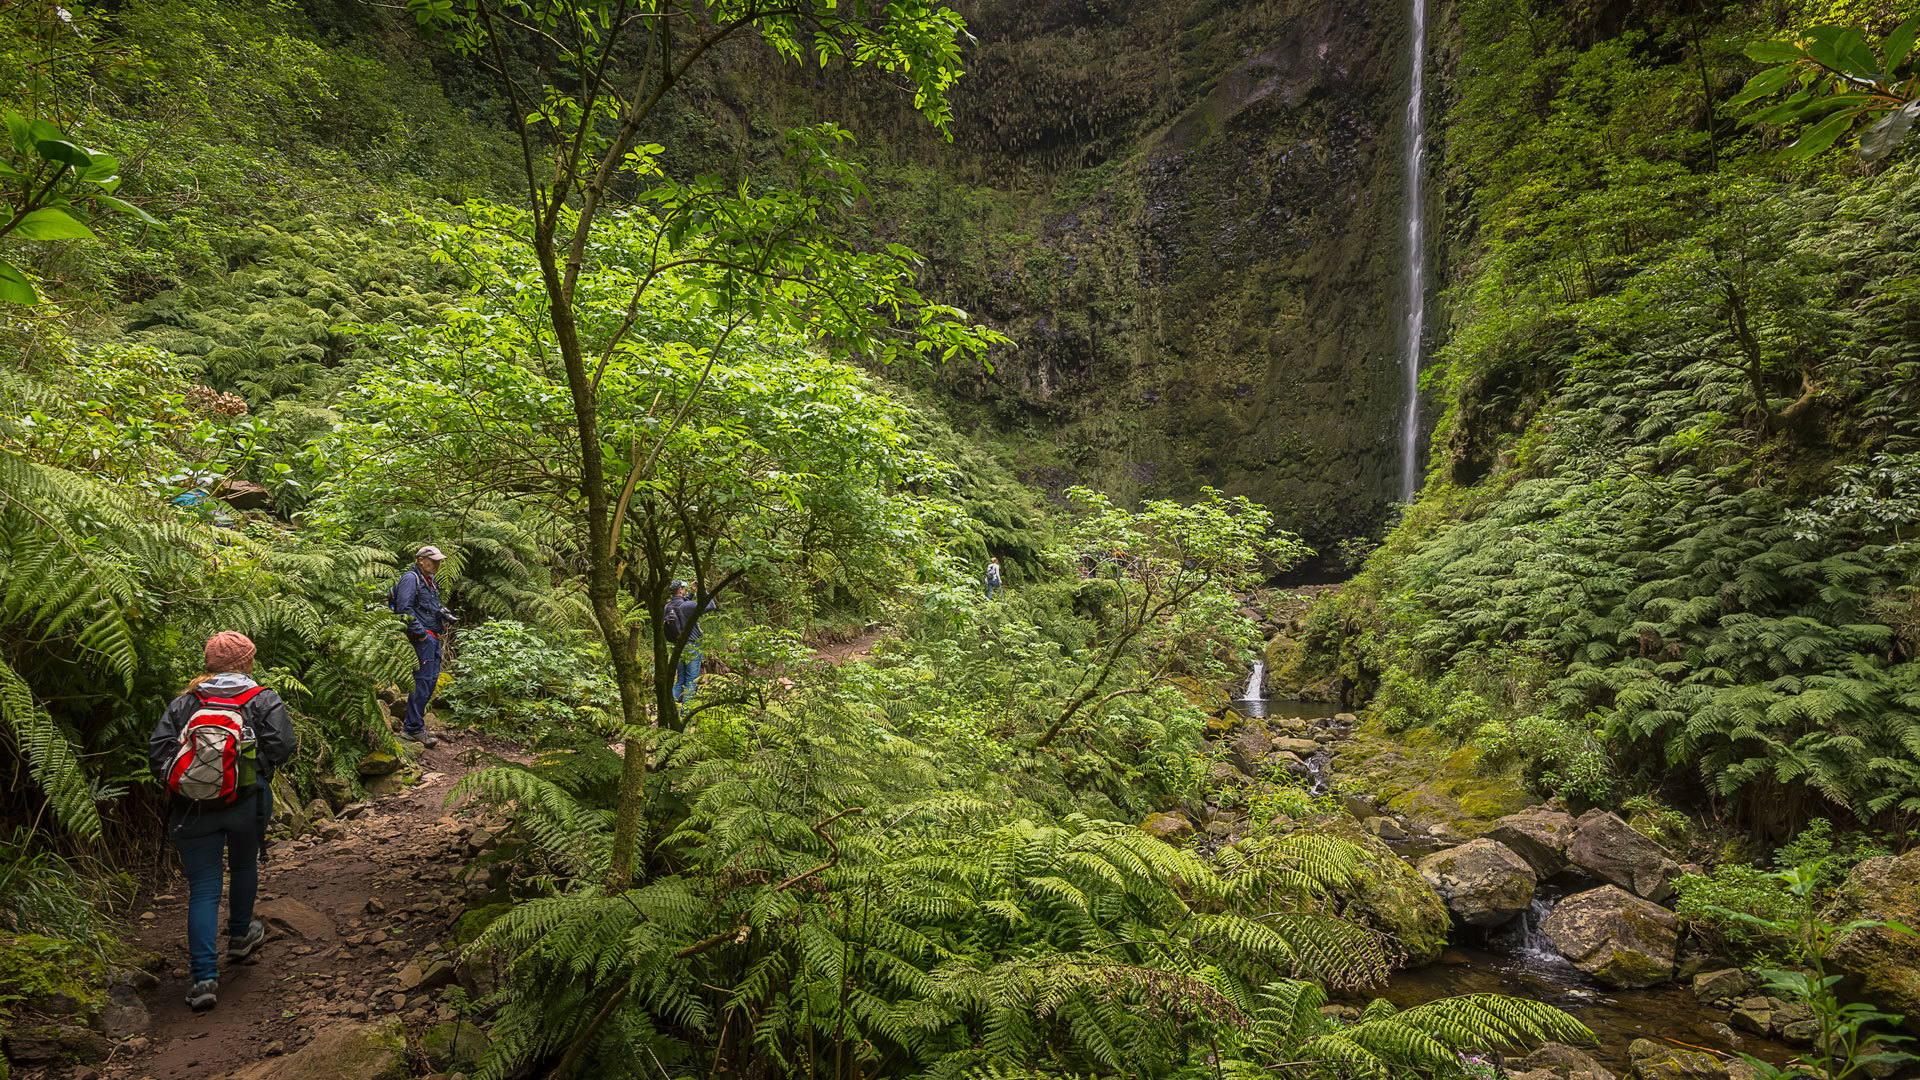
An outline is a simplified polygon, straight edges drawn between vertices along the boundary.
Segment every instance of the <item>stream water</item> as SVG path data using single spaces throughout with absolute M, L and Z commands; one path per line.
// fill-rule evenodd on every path
M 1624 1076 L 1627 1070 L 1627 1050 L 1633 1039 L 1671 1040 L 1725 1053 L 1743 1052 L 1778 1065 L 1796 1054 L 1787 1044 L 1730 1028 L 1727 1012 L 1699 1005 L 1688 989 L 1676 984 L 1633 990 L 1605 989 L 1556 952 L 1540 928 L 1561 896 L 1593 884 L 1569 885 L 1562 877 L 1543 882 L 1529 911 L 1502 927 L 1486 930 L 1464 928 L 1435 964 L 1400 970 L 1384 986 L 1363 990 L 1349 1002 L 1361 1006 L 1369 997 L 1383 997 L 1404 1008 L 1442 997 L 1479 993 L 1494 993 L 1542 1001 L 1562 1008 L 1595 1032 L 1600 1046 L 1587 1048 L 1602 1064 Z M 1339 705 L 1255 697 L 1261 684 L 1256 680 L 1249 682 L 1248 697 L 1232 703 L 1246 717 L 1295 717 L 1326 722 L 1341 711 Z M 1421 834 L 1390 843 L 1396 854 L 1408 861 L 1452 845 Z M 1315 792 L 1326 790 L 1332 779 L 1325 749 L 1309 758 Z M 1380 813 L 1368 799 L 1349 795 L 1348 811 L 1362 818 Z

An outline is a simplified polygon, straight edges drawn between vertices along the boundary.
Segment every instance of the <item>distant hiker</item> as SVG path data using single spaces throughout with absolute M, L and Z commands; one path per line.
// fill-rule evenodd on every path
M 449 622 L 456 621 L 442 603 L 435 575 L 445 557 L 438 547 L 426 545 L 418 548 L 415 565 L 402 574 L 390 594 L 391 607 L 405 620 L 407 633 L 415 648 L 418 664 L 403 723 L 402 738 L 430 747 L 437 745 L 439 738 L 426 730 L 425 714 L 436 689 L 443 655 L 441 636 Z
M 216 1005 L 219 969 L 216 931 L 222 894 L 223 855 L 230 881 L 227 956 L 236 962 L 254 954 L 266 936 L 264 924 L 253 918 L 263 837 L 272 811 L 271 776 L 296 753 L 297 736 L 280 696 L 251 679 L 256 649 L 246 635 L 224 630 L 207 641 L 204 652 L 206 673 L 195 678 L 167 708 L 149 739 L 149 766 L 170 792 L 169 834 L 180 855 L 189 890 L 187 925 L 191 984 L 185 1001 L 196 1011 Z
M 986 593 L 989 600 L 993 600 L 1002 586 L 1002 568 L 998 557 L 992 557 L 987 565 L 985 574 Z
M 1127 553 L 1124 549 L 1115 549 L 1111 554 L 1111 561 L 1113 569 L 1114 578 L 1117 582 L 1122 580 Z
M 699 616 L 717 611 L 717 601 L 709 600 L 703 607 L 697 603 L 697 587 L 690 587 L 683 581 L 674 581 L 670 587 L 672 597 L 666 606 L 665 627 L 670 642 L 679 642 L 683 637 L 686 643 L 676 675 L 673 695 L 676 702 L 683 703 L 694 696 L 701 669 L 702 655 L 700 647 L 702 631 L 698 624 Z

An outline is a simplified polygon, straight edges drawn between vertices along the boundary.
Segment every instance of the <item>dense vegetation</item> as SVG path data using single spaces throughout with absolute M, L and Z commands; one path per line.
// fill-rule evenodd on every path
M 1455 263 L 1453 331 L 1436 378 L 1447 393 L 1426 491 L 1348 591 L 1316 616 L 1311 634 L 1328 670 L 1339 668 L 1389 725 L 1434 724 L 1480 747 L 1487 764 L 1518 760 L 1541 792 L 1596 806 L 1644 796 L 1722 809 L 1757 834 L 1781 839 L 1816 815 L 1905 829 L 1920 804 L 1914 594 L 1920 305 L 1913 290 L 1920 181 L 1910 156 L 1878 145 L 1887 110 L 1832 96 L 1834 85 L 1895 85 L 1912 40 L 1892 4 L 1832 12 L 1782 4 L 1757 14 L 1729 8 L 1713 19 L 1650 11 L 1616 35 L 1517 4 L 1465 5 L 1446 158 L 1460 218 L 1473 226 Z M 1853 129 L 1863 153 L 1810 156 Z M 1838 17 L 1857 20 L 1863 32 L 1797 31 Z
M 937 5 L 849 4 L 845 21 L 725 1 L 634 13 L 617 5 L 468 7 L 196 2 L 117 9 L 22 3 L 0 13 L 10 138 L 0 179 L 13 223 L 0 237 L 0 357 L 9 408 L 0 418 L 0 763 L 20 778 L 0 801 L 5 956 L 118 956 L 114 925 L 160 848 L 161 794 L 144 771 L 143 736 L 217 628 L 247 632 L 303 736 L 283 803 L 359 788 L 363 756 L 398 754 L 378 692 L 408 679 L 412 652 L 381 596 L 416 544 L 435 542 L 466 641 L 439 702 L 445 719 L 518 740 L 532 757 L 471 772 L 461 787 L 510 822 L 496 893 L 460 922 L 470 956 L 499 964 L 498 993 L 468 1006 L 495 1031 L 484 1075 L 699 1075 L 723 1062 L 750 1075 L 1262 1075 L 1277 1062 L 1320 1060 L 1363 1075 L 1462 1071 L 1459 1049 L 1585 1033 L 1543 1004 L 1479 996 L 1331 1018 L 1324 990 L 1378 982 L 1403 947 L 1356 902 L 1383 856 L 1319 828 L 1311 800 L 1276 789 L 1254 836 L 1209 858 L 1137 828 L 1148 812 L 1209 794 L 1201 737 L 1220 685 L 1241 675 L 1258 641 L 1244 598 L 1309 553 L 1260 506 L 1199 487 L 1184 500 L 1123 505 L 1084 487 L 1043 498 L 891 375 L 976 361 L 1005 340 L 919 289 L 921 256 L 871 235 L 866 170 L 843 129 L 814 119 L 773 132 L 723 176 L 705 172 L 679 81 L 743 27 L 775 57 L 836 71 L 870 66 L 906 81 L 935 132 L 949 122 L 964 24 Z M 684 644 L 663 633 L 662 600 L 679 577 L 713 600 L 700 695 L 683 705 L 670 692 Z M 871 658 L 831 664 L 816 649 L 876 623 L 887 627 Z M 988 554 L 1004 558 L 1013 594 L 988 602 L 977 579 Z

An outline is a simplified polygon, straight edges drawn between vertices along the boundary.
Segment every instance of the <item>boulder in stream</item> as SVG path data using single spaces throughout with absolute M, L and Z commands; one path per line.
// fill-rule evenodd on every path
M 1385 843 L 1363 831 L 1358 822 L 1347 819 L 1329 825 L 1328 832 L 1365 850 L 1371 863 L 1352 885 L 1336 890 L 1346 905 L 1347 916 L 1358 918 L 1394 938 L 1406 952 L 1409 966 L 1428 964 L 1439 958 L 1451 931 L 1451 921 L 1447 907 L 1430 883 L 1411 865 L 1397 856 Z
M 1920 938 L 1879 928 L 1857 931 L 1838 942 L 1829 958 L 1829 969 L 1844 976 L 1840 988 L 1842 995 L 1867 1001 L 1905 1017 L 1902 1027 L 1910 1033 L 1920 1032 Z M 1857 919 L 1891 920 L 1920 928 L 1920 848 L 1902 855 L 1869 858 L 1856 865 L 1837 893 L 1832 907 L 1822 917 L 1827 921 L 1841 925 Z
M 1680 866 L 1661 845 L 1633 829 L 1614 813 L 1594 811 L 1580 817 L 1567 848 L 1567 858 L 1572 865 L 1594 877 L 1658 904 L 1673 895 L 1673 883 L 1680 873 Z
M 1576 1048 L 1562 1043 L 1550 1042 L 1542 1044 L 1519 1063 L 1519 1068 L 1528 1072 L 1546 1072 L 1561 1080 L 1616 1080 L 1615 1076 L 1590 1055 Z
M 1256 775 L 1261 771 L 1265 758 L 1273 749 L 1273 739 L 1264 729 L 1256 725 L 1249 725 L 1232 736 L 1228 745 L 1229 756 L 1234 765 L 1247 774 Z
M 1713 1054 L 1655 1042 L 1648 1039 L 1636 1039 L 1629 1045 L 1629 1073 L 1632 1080 L 1729 1080 L 1730 1072 L 1728 1064 Z
M 1632 988 L 1651 986 L 1671 979 L 1679 934 L 1679 918 L 1672 912 L 1614 886 L 1605 886 L 1562 899 L 1541 927 L 1558 952 L 1600 982 L 1611 987 Z
M 1420 874 L 1434 887 L 1455 917 L 1464 924 L 1483 927 L 1500 926 L 1530 907 L 1538 882 L 1528 862 L 1501 843 L 1483 838 L 1423 857 L 1417 865 Z
M 1563 812 L 1538 807 L 1501 817 L 1486 836 L 1507 846 L 1531 865 L 1537 877 L 1544 879 L 1559 873 L 1568 866 L 1567 849 L 1575 830 L 1574 818 Z

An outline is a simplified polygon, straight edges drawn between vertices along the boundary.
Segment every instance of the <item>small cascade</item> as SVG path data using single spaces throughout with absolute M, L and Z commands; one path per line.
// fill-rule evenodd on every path
M 1528 910 L 1515 919 L 1515 952 L 1527 959 L 1556 961 L 1561 958 L 1542 928 L 1554 905 L 1553 900 L 1536 895 Z
M 1312 753 L 1305 761 L 1311 779 L 1310 790 L 1313 795 L 1325 794 L 1329 789 L 1332 777 L 1329 753 L 1323 749 Z
M 1264 700 L 1264 683 L 1265 665 L 1263 659 L 1255 659 L 1249 681 L 1241 700 L 1254 701 Z
M 1412 0 L 1412 55 L 1410 99 L 1407 108 L 1408 187 L 1405 201 L 1408 239 L 1409 295 L 1405 364 L 1407 402 L 1402 434 L 1402 493 L 1404 501 L 1411 501 L 1417 493 L 1421 479 L 1419 444 L 1420 422 L 1419 393 L 1425 314 L 1424 166 L 1425 133 L 1423 112 L 1426 0 Z

